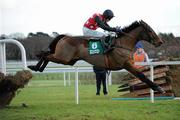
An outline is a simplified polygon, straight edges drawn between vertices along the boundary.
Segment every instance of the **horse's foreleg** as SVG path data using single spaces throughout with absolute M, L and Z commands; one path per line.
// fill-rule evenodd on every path
M 125 67 L 125 69 L 141 80 L 141 81 L 146 83 L 149 87 L 155 91 L 157 91 L 161 93 L 165 93 L 165 92 L 161 87 L 154 83 L 150 80 L 141 72 L 136 68 L 135 68 L 131 62 L 127 62 L 124 67 Z

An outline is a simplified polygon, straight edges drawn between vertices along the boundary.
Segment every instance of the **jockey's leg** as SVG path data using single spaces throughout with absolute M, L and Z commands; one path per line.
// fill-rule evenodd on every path
M 134 67 L 134 66 L 130 61 L 126 63 L 125 62 L 124 68 L 138 78 L 143 82 L 145 82 L 149 87 L 155 91 L 157 91 L 161 93 L 165 93 L 165 91 L 158 85 L 154 83 L 145 76 L 144 74 Z
M 108 36 L 104 33 L 96 30 L 92 30 L 85 27 L 83 27 L 83 35 L 86 36 L 99 37 Z
M 109 35 L 104 38 L 104 43 L 107 48 L 110 48 L 112 45 L 112 41 L 114 38 L 115 37 Z

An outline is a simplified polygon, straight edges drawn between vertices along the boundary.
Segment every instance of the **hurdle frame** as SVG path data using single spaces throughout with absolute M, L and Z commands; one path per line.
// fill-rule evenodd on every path
M 150 66 L 150 78 L 153 83 L 154 80 L 154 66 L 163 65 L 179 65 L 180 63 L 180 61 L 163 61 L 153 62 L 147 61 L 149 62 L 135 62 L 135 65 Z M 154 103 L 154 92 L 151 88 L 150 93 L 151 103 Z

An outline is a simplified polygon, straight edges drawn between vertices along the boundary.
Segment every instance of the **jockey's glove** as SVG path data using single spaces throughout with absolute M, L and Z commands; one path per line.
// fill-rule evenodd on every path
M 116 27 L 116 32 L 119 33 L 123 32 L 122 31 L 121 27 L 119 26 Z

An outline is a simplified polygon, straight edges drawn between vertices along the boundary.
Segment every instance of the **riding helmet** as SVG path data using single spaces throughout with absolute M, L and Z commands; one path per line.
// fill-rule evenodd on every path
M 109 9 L 108 9 L 104 11 L 103 14 L 103 15 L 105 18 L 110 20 L 111 19 L 114 17 L 114 13 Z

